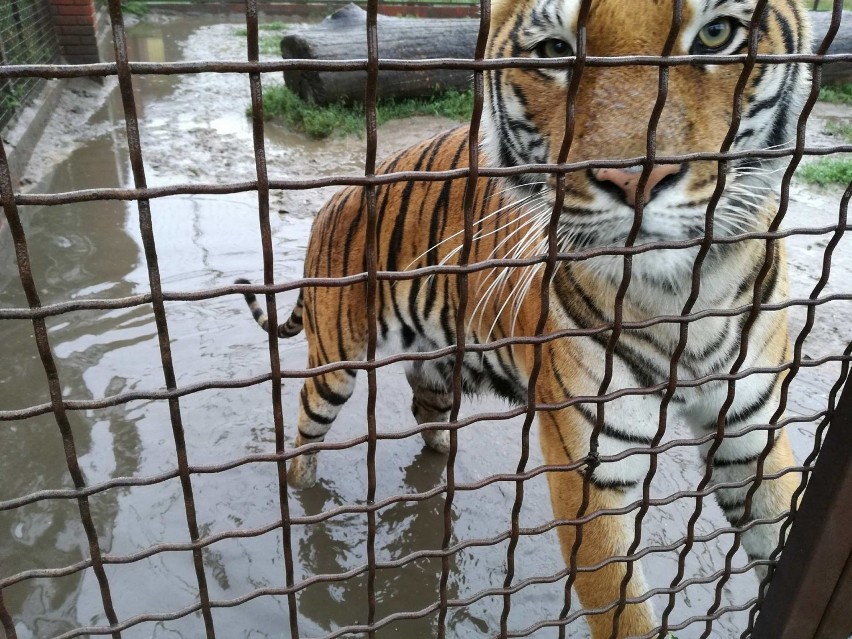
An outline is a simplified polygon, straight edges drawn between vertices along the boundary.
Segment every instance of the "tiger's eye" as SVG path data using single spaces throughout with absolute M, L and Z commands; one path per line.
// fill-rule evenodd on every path
M 733 23 L 729 18 L 720 18 L 709 23 L 702 28 L 698 35 L 698 42 L 703 49 L 712 51 L 721 49 L 729 43 L 733 37 L 735 30 Z
M 557 39 L 547 39 L 539 44 L 535 50 L 538 56 L 544 58 L 555 58 L 566 57 L 572 55 L 572 48 L 567 42 Z

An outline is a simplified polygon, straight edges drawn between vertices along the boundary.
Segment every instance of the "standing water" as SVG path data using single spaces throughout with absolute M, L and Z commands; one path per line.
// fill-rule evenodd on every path
M 214 608 L 213 616 L 219 637 L 289 637 L 287 597 L 250 594 L 286 585 L 275 463 L 256 461 L 219 473 L 194 473 L 191 479 L 201 537 L 222 536 L 203 548 L 203 565 L 212 600 L 249 599 L 241 605 Z M 138 76 L 133 79 L 149 186 L 255 180 L 247 78 L 233 73 L 183 76 Z M 317 581 L 297 594 L 300 634 L 311 638 L 367 620 L 367 515 L 347 513 L 345 506 L 364 504 L 367 492 L 366 446 L 322 453 L 318 486 L 289 492 L 290 514 L 301 517 L 341 508 L 341 513 L 317 523 L 293 526 L 292 541 L 296 582 L 317 575 L 355 575 Z M 94 493 L 89 500 L 102 551 L 110 559 L 141 555 L 137 562 L 110 562 L 106 571 L 119 621 L 147 614 L 168 616 L 199 600 L 191 553 L 151 548 L 190 541 L 179 479 L 153 484 L 116 487 Z M 21 208 L 35 278 L 43 304 L 92 298 L 115 299 L 150 292 L 135 203 L 89 202 L 80 204 Z M 238 276 L 260 281 L 262 267 L 256 193 L 162 197 L 151 204 L 163 289 L 184 292 L 229 284 Z M 75 311 L 46 320 L 65 400 L 88 400 L 164 388 L 153 310 L 146 305 L 115 310 Z M 53 193 L 86 188 L 132 186 L 121 104 L 113 78 L 101 85 L 80 81 L 67 93 L 32 165 L 29 192 Z M 462 547 L 450 562 L 448 637 L 491 637 L 499 628 L 504 601 L 487 590 L 503 586 L 515 483 L 497 481 L 481 489 L 457 491 L 451 511 L 452 545 Z M 251 319 L 239 295 L 165 305 L 178 386 L 249 378 L 270 372 L 266 338 Z M 69 410 L 77 454 L 87 485 L 173 473 L 177 464 L 167 401 L 135 400 L 104 409 Z M 440 550 L 445 524 L 443 496 L 394 503 L 377 512 L 376 560 L 400 564 L 377 571 L 377 618 L 425 609 L 438 601 L 442 564 L 428 552 Z M 269 382 L 245 388 L 194 392 L 179 399 L 190 464 L 196 468 L 275 451 Z M 90 553 L 75 499 L 44 499 L 0 511 L 0 580 L 29 570 L 60 569 L 88 559 Z M 52 637 L 82 626 L 107 625 L 95 572 L 88 568 L 57 577 L 20 580 L 2 591 L 20 638 Z M 40 491 L 72 488 L 56 420 L 49 414 L 0 424 L 0 503 Z M 236 26 L 192 17 L 139 23 L 128 31 L 132 60 L 155 61 L 244 58 L 245 41 Z M 550 578 L 563 568 L 554 530 L 521 536 L 515 554 L 515 584 L 531 580 L 512 597 L 508 628 L 519 630 L 558 616 L 564 601 L 564 579 Z M 316 142 L 267 123 L 267 157 L 271 178 L 363 174 L 364 137 Z M 22 409 L 50 401 L 30 321 L 5 319 L 0 326 L 0 410 Z M 498 473 L 514 473 L 521 455 L 521 419 L 477 423 L 460 430 L 456 482 L 471 484 Z M 378 442 L 377 498 L 430 491 L 444 480 L 445 458 L 425 450 L 419 436 Z M 312 216 L 332 190 L 272 193 L 272 226 L 277 282 L 299 278 Z M 413 427 L 408 387 L 399 367 L 379 370 L 378 430 L 391 433 Z M 663 546 L 682 539 L 696 500 L 681 498 L 647 513 L 641 546 Z M 662 455 L 651 493 L 656 497 L 698 485 L 702 469 L 694 450 L 678 446 Z M 453 125 L 435 117 L 386 124 L 379 132 L 381 156 Z M 793 411 L 803 415 L 823 410 L 835 367 L 804 371 L 794 387 Z M 695 545 L 686 562 L 687 577 L 707 578 L 721 569 L 733 535 L 725 534 Z M 7 228 L 0 231 L 0 308 L 26 308 Z M 142 622 L 121 633 L 123 637 L 200 637 L 205 631 L 200 613 L 172 620 Z M 552 518 L 546 480 L 542 474 L 524 483 L 521 530 L 541 527 Z M 329 435 L 329 441 L 350 440 L 366 433 L 366 385 L 363 379 Z M 707 579 L 680 592 L 671 623 L 704 613 L 714 600 L 715 581 Z M 794 295 L 807 295 L 815 280 L 805 251 L 826 244 L 823 237 L 794 241 Z M 678 551 L 658 550 L 643 559 L 650 587 L 667 587 L 677 570 Z M 437 612 L 418 620 L 393 620 L 376 633 L 378 637 L 434 636 Z M 843 316 L 832 306 L 826 328 L 816 328 L 812 357 L 840 351 L 844 339 L 830 319 Z M 756 594 L 754 575 L 734 575 L 723 590 L 723 606 L 740 606 Z M 280 343 L 283 368 L 304 368 L 307 348 L 301 337 Z M 284 412 L 289 443 L 294 435 L 299 379 L 284 383 Z M 747 613 L 732 611 L 715 623 L 716 636 L 733 636 L 746 624 Z M 728 526 L 715 503 L 705 503 L 697 534 Z M 811 450 L 814 426 L 809 423 L 790 427 L 800 460 Z M 464 401 L 463 415 L 507 408 L 502 403 Z M 831 205 L 811 209 L 807 224 L 832 223 Z M 270 531 L 243 539 L 222 533 L 266 526 Z M 528 470 L 542 463 L 534 427 Z M 700 636 L 703 622 L 678 631 L 679 638 Z M 279 312 L 287 313 L 296 293 L 279 295 Z M 571 637 L 587 636 L 581 621 L 568 630 Z M 528 636 L 552 637 L 555 631 L 545 628 Z M 671 438 L 690 436 L 675 425 Z M 280 83 L 279 75 L 269 75 L 263 83 Z M 747 563 L 740 550 L 733 565 Z M 668 599 L 655 597 L 660 611 Z

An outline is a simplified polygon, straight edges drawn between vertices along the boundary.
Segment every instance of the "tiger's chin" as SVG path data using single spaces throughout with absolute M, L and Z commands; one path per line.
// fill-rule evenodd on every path
M 600 229 L 578 236 L 577 245 L 564 247 L 565 251 L 579 256 L 569 262 L 589 276 L 599 280 L 602 285 L 619 287 L 625 275 L 625 257 L 631 256 L 629 272 L 632 296 L 661 300 L 666 312 L 670 311 L 669 304 L 677 304 L 686 300 L 690 292 L 704 234 L 703 222 L 695 218 L 691 224 L 685 220 L 675 221 L 671 219 L 653 222 L 646 218 L 630 243 L 632 220 L 623 219 L 621 224 L 602 224 Z M 703 259 L 700 270 L 702 287 L 714 288 L 714 295 L 724 297 L 724 283 L 735 281 L 735 276 L 727 277 L 718 270 L 725 261 L 721 259 L 729 244 L 714 243 Z
M 686 206 L 675 201 L 650 203 L 644 208 L 640 227 L 634 230 L 635 212 L 633 207 L 597 202 L 598 210 L 564 208 L 559 227 L 560 252 L 577 255 L 571 262 L 580 265 L 581 269 L 608 284 L 620 285 L 625 273 L 625 256 L 631 256 L 631 282 L 644 283 L 656 289 L 672 293 L 690 290 L 701 246 L 707 239 L 705 226 L 706 208 L 702 202 Z M 731 247 L 741 243 L 719 242 L 722 238 L 764 230 L 770 225 L 758 206 L 731 211 L 724 207 L 714 210 L 711 247 L 701 263 L 702 287 L 710 271 L 717 280 L 725 275 L 719 273 L 720 259 Z M 731 282 L 739 275 L 734 273 Z
M 653 241 L 643 242 L 640 237 L 633 246 L 641 252 L 633 252 L 630 267 L 631 283 L 644 284 L 658 290 L 674 293 L 689 291 L 699 247 L 669 249 L 654 248 L 642 253 L 642 245 Z M 620 254 L 601 255 L 587 258 L 578 261 L 579 268 L 606 283 L 619 286 L 626 273 L 625 268 L 624 243 L 601 247 L 612 249 Z

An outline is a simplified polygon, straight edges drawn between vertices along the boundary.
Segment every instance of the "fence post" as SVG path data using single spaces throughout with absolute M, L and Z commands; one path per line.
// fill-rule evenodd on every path
M 69 64 L 83 64 L 100 62 L 97 45 L 96 28 L 96 13 L 94 0 L 49 0 L 58 42 L 62 55 Z
M 846 383 L 792 528 L 756 623 L 752 639 L 848 639 L 852 631 L 852 519 L 852 397 L 851 376 Z

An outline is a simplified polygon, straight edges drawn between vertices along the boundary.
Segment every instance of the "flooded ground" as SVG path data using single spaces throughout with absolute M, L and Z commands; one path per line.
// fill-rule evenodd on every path
M 250 124 L 244 114 L 250 96 L 246 77 L 207 74 L 187 77 L 154 76 L 134 78 L 149 185 L 255 179 Z M 148 280 L 134 203 L 103 202 L 21 209 L 42 303 L 91 298 L 115 298 L 148 292 Z M 188 291 L 223 285 L 241 276 L 260 280 L 262 266 L 255 194 L 182 196 L 153 200 L 152 207 L 163 286 L 168 291 Z M 90 399 L 164 387 L 152 310 L 142 308 L 76 312 L 48 319 L 49 334 L 66 399 Z M 75 82 L 24 179 L 27 191 L 43 193 L 132 184 L 119 97 L 112 79 L 103 84 Z M 166 305 L 179 387 L 207 380 L 248 378 L 269 371 L 266 343 L 238 296 Z M 69 412 L 81 467 L 90 486 L 119 477 L 139 478 L 172 471 L 177 463 L 166 402 L 136 401 L 109 409 Z M 243 389 L 198 392 L 180 399 L 190 464 L 200 467 L 275 449 L 268 383 Z M 188 535 L 180 483 L 173 480 L 151 486 L 107 490 L 89 500 L 103 551 L 113 557 L 131 555 L 157 544 L 187 542 Z M 0 512 L 0 579 L 35 568 L 60 568 L 88 558 L 88 547 L 74 500 L 45 500 Z M 26 580 L 3 590 L 20 638 L 52 637 L 80 626 L 106 624 L 96 578 L 90 569 L 60 578 Z M 202 536 L 272 524 L 280 517 L 275 466 L 256 462 L 225 472 L 191 477 Z M 0 501 L 71 485 L 55 420 L 50 415 L 0 424 Z M 198 590 L 189 553 L 163 552 L 138 562 L 107 566 L 118 619 L 177 611 L 197 600 Z M 475 594 L 504 584 L 507 543 L 466 547 L 452 560 L 448 597 L 475 601 L 448 613 L 448 637 L 492 637 L 499 627 L 503 598 Z M 227 600 L 285 584 L 281 533 L 276 531 L 253 538 L 223 540 L 206 547 L 202 556 L 212 599 Z M 235 25 L 173 18 L 140 23 L 130 30 L 131 53 L 136 60 L 231 59 L 245 56 Z M 296 579 L 347 572 L 367 563 L 366 517 L 344 515 L 292 529 Z M 271 124 L 267 126 L 267 156 L 272 178 L 363 173 L 363 138 L 315 142 Z M 443 498 L 397 503 L 377 512 L 376 559 L 389 562 L 442 546 Z M 0 410 L 20 409 L 49 400 L 29 321 L 0 322 Z M 365 446 L 322 454 L 318 487 L 290 493 L 290 512 L 298 516 L 364 502 L 367 490 Z M 477 423 L 460 431 L 456 481 L 470 483 L 515 469 L 520 455 L 520 420 Z M 341 627 L 367 621 L 367 578 L 362 575 L 330 584 L 314 584 L 297 595 L 301 636 L 316 637 Z M 428 491 L 443 480 L 445 459 L 422 449 L 420 437 L 381 441 L 377 452 L 378 496 Z M 272 222 L 277 281 L 298 278 L 313 214 L 331 191 L 274 193 Z M 508 532 L 515 485 L 498 481 L 481 490 L 457 492 L 453 508 L 453 545 Z M 441 561 L 421 559 L 377 573 L 377 617 L 425 608 L 437 601 Z M 289 637 L 286 598 L 262 595 L 241 606 L 214 609 L 219 637 Z M 559 615 L 565 581 L 528 585 L 512 597 L 509 629 L 519 630 Z M 811 360 L 842 352 L 849 340 L 849 303 L 821 305 L 803 353 Z M 399 367 L 379 372 L 378 428 L 383 433 L 411 428 L 410 395 Z M 792 387 L 790 414 L 806 416 L 823 410 L 840 367 L 831 364 L 802 370 Z M 818 277 L 828 234 L 791 237 L 792 296 L 808 297 Z M 813 193 L 796 184 L 787 226 L 819 227 L 837 223 L 840 188 Z M 555 532 L 521 537 L 516 553 L 516 582 L 561 570 Z M 698 483 L 702 469 L 694 451 L 677 446 L 662 456 L 651 494 L 662 497 Z M 642 546 L 663 546 L 683 537 L 695 500 L 681 499 L 650 512 L 644 520 Z M 385 125 L 379 133 L 381 155 L 448 127 L 450 121 L 422 118 Z M 687 576 L 706 578 L 721 569 L 734 537 L 725 534 L 696 546 L 687 558 Z M 203 637 L 203 619 L 194 613 L 182 619 L 141 623 L 122 633 L 125 638 Z M 0 308 L 25 307 L 7 229 L 0 232 Z M 366 385 L 363 377 L 328 439 L 346 441 L 365 433 Z M 536 527 L 552 519 L 545 479 L 540 476 L 526 483 L 520 526 Z M 678 596 L 672 624 L 706 613 L 715 596 L 715 582 L 690 585 Z M 667 587 L 675 573 L 678 553 L 658 551 L 643 560 L 651 587 Z M 377 633 L 378 638 L 433 636 L 437 616 L 393 622 Z M 827 293 L 848 292 L 852 274 L 851 243 L 844 240 L 836 253 Z M 737 574 L 723 587 L 722 606 L 739 606 L 755 596 L 756 578 Z M 739 637 L 748 614 L 730 611 L 713 624 L 713 637 Z M 789 428 L 800 461 L 813 449 L 815 423 L 801 423 Z M 281 344 L 282 366 L 296 370 L 306 363 L 306 344 L 299 338 Z M 715 502 L 707 502 L 696 530 L 702 535 L 727 525 Z M 293 437 L 299 381 L 284 382 L 287 435 Z M 463 415 L 507 408 L 502 403 L 463 401 Z M 676 633 L 680 639 L 700 636 L 705 624 L 695 622 Z M 530 469 L 542 464 L 534 428 Z M 588 636 L 582 620 L 569 628 L 569 637 Z M 796 308 L 790 321 L 796 335 L 805 312 Z M 288 309 L 295 295 L 283 294 L 278 308 Z M 673 423 L 669 438 L 690 436 Z M 540 638 L 556 636 L 546 628 L 528 636 Z M 747 562 L 739 550 L 733 566 Z

